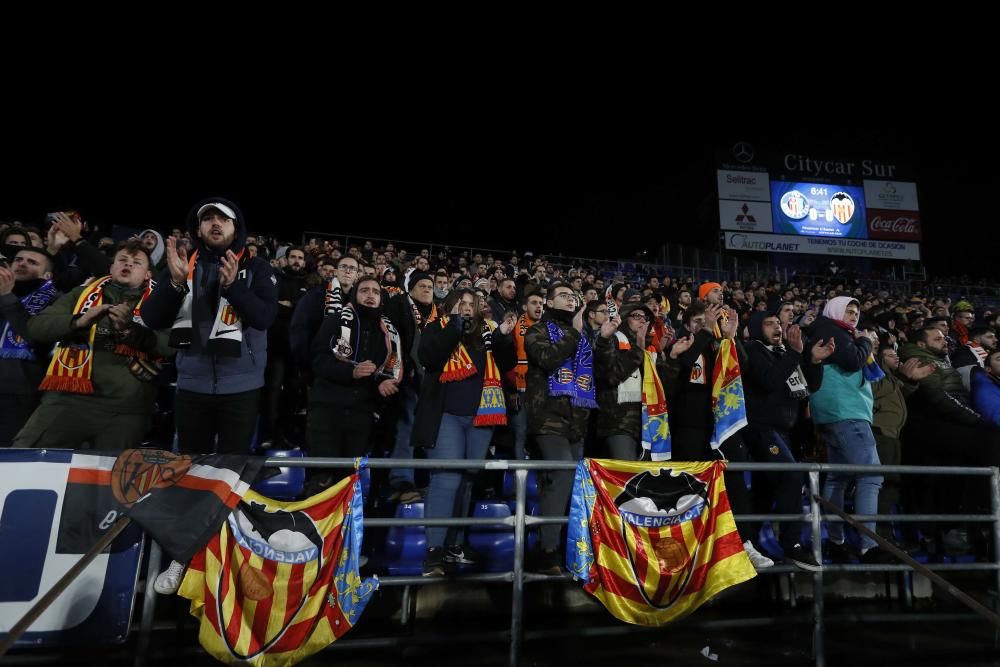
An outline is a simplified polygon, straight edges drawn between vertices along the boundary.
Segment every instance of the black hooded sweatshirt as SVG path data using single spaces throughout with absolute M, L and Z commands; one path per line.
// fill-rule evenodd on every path
M 767 349 L 770 342 L 764 339 L 762 328 L 764 320 L 774 314 L 765 312 L 753 312 L 750 317 L 748 327 L 751 339 L 747 349 L 750 362 L 745 375 L 745 385 L 748 423 L 755 428 L 771 430 L 789 431 L 793 428 L 798 417 L 801 399 L 792 396 L 786 380 L 801 366 L 808 390 L 813 393 L 820 388 L 822 380 L 822 365 L 812 363 L 808 347 L 801 354 L 786 346 L 783 351 Z

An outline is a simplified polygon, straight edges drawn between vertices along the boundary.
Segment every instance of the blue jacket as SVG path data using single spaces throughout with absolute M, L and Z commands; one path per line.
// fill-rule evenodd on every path
M 982 419 L 997 427 L 1000 427 L 1000 383 L 985 371 L 975 367 L 971 374 L 971 389 L 972 407 L 981 415 Z
M 276 318 L 278 295 L 277 282 L 270 264 L 257 256 L 246 263 L 246 276 L 238 277 L 228 289 L 220 291 L 218 255 L 202 244 L 198 236 L 197 210 L 206 203 L 219 202 L 232 208 L 236 214 L 236 235 L 229 249 L 236 253 L 243 249 L 247 234 L 244 216 L 233 202 L 217 197 L 204 200 L 194 206 L 187 225 L 198 251 L 198 266 L 193 307 L 196 328 L 190 348 L 179 350 L 176 359 L 178 389 L 199 393 L 226 395 L 254 390 L 263 387 L 267 355 L 267 330 Z M 220 293 L 234 307 L 243 324 L 243 334 L 239 356 L 221 356 L 207 351 L 206 346 L 213 325 Z M 167 279 L 159 282 L 142 307 L 141 316 L 148 327 L 155 329 L 172 327 L 184 300 L 184 295 L 176 291 Z

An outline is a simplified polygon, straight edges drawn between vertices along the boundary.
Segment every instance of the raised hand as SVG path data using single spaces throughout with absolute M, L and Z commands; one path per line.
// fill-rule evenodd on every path
M 738 317 L 734 311 L 728 308 L 723 310 L 726 314 L 726 318 L 720 326 L 721 332 L 724 338 L 734 339 L 739 324 Z
M 711 304 L 706 306 L 705 313 L 705 325 L 707 329 L 713 329 L 717 322 L 721 314 L 721 308 L 717 305 Z
M 186 284 L 188 272 L 188 262 L 186 250 L 183 246 L 179 246 L 177 240 L 172 236 L 166 238 L 166 255 L 167 263 L 171 276 L 171 281 L 177 285 L 181 285 Z
M 638 344 L 640 348 L 645 348 L 646 344 L 646 340 L 650 324 L 647 322 L 640 325 L 636 332 L 636 339 Z
M 83 226 L 82 222 L 76 221 L 64 212 L 57 212 L 55 215 L 54 227 L 66 237 L 69 241 L 78 242 L 82 237 L 82 230 Z
M 502 335 L 509 335 L 513 329 L 516 324 L 516 319 L 511 312 L 502 322 L 498 327 Z
M 789 348 L 799 353 L 803 352 L 804 346 L 801 328 L 795 325 L 791 325 L 788 329 L 787 334 L 787 340 Z
M 689 335 L 677 339 L 673 344 L 671 348 L 670 355 L 671 359 L 677 359 L 682 354 L 692 347 L 694 340 L 694 335 Z
M 609 338 L 615 335 L 621 323 L 621 319 L 617 314 L 613 317 L 605 319 L 607 320 L 600 326 L 599 335 L 603 338 Z
M 936 367 L 933 364 L 921 365 L 920 360 L 912 358 L 902 364 L 899 368 L 900 374 L 913 382 L 917 382 L 928 377 L 934 373 Z
M 10 294 L 13 290 L 16 280 L 12 270 L 5 266 L 0 266 L 0 296 Z
M 220 281 L 222 289 L 227 289 L 232 285 L 236 278 L 238 271 L 238 260 L 235 254 L 229 249 L 225 255 L 220 258 Z
M 822 361 L 830 357 L 835 351 L 835 339 L 831 337 L 824 343 L 822 339 L 818 340 L 813 346 L 811 351 L 812 361 L 815 365 L 823 362 Z

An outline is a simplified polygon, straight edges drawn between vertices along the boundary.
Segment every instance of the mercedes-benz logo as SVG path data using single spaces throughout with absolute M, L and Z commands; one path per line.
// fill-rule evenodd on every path
M 734 158 L 740 162 L 744 163 L 748 163 L 754 159 L 754 149 L 748 142 L 740 141 L 735 144 L 732 150 Z

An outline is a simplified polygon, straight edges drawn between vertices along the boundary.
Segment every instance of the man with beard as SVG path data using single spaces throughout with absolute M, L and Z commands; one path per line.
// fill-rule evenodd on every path
M 189 216 L 188 229 L 196 241 L 192 257 L 178 251 L 174 241 L 167 240 L 168 279 L 160 282 L 143 305 L 142 317 L 150 327 L 171 327 L 170 345 L 179 351 L 176 364 L 178 373 L 175 413 L 179 449 L 185 453 L 208 453 L 217 447 L 219 453 L 247 453 L 256 425 L 268 354 L 267 331 L 277 314 L 277 280 L 267 260 L 249 257 L 245 251 L 246 221 L 236 205 L 220 197 L 196 203 Z
M 355 286 L 350 303 L 343 309 L 351 311 L 348 317 L 334 316 L 325 319 L 312 345 L 312 368 L 315 379 L 309 398 L 307 437 L 310 455 L 326 457 L 359 457 L 370 451 L 370 438 L 379 404 L 399 391 L 399 381 L 393 374 L 394 353 L 398 353 L 399 337 L 395 337 L 395 352 L 391 336 L 396 330 L 383 315 L 381 286 L 374 278 L 364 277 Z M 310 476 L 307 496 L 319 493 L 347 475 L 350 471 L 320 470 Z M 346 327 L 351 338 L 344 347 L 340 339 L 345 321 L 354 323 Z
M 32 345 L 27 339 L 27 322 L 61 295 L 52 282 L 52 259 L 43 249 L 27 247 L 22 249 L 10 247 L 16 254 L 10 267 L 0 264 L 0 377 L 4 378 L 0 386 L 0 447 L 9 447 L 36 407 L 39 399 L 38 386 L 45 372 L 45 362 L 50 345 Z
M 262 441 L 280 447 L 285 440 L 291 427 L 298 397 L 304 387 L 292 362 L 290 342 L 290 325 L 295 306 L 308 290 L 305 255 L 301 247 L 293 246 L 286 251 L 287 266 L 277 274 L 278 282 L 278 311 L 274 322 L 268 330 L 268 362 L 263 403 Z
M 801 330 L 796 325 L 785 329 L 776 313 L 755 312 L 750 317 L 748 326 L 751 340 L 747 348 L 749 363 L 745 378 L 748 424 L 743 434 L 754 461 L 770 463 L 795 463 L 791 448 L 792 434 L 801 415 L 800 404 L 819 388 L 823 377 L 821 363 L 835 351 L 833 340 L 818 341 L 806 352 Z M 794 514 L 801 512 L 801 491 L 806 476 L 802 473 L 761 473 L 760 485 L 755 478 L 753 485 L 754 493 L 767 495 L 765 505 L 769 510 L 773 500 L 778 513 Z M 805 569 L 819 569 L 816 560 L 800 543 L 801 526 L 796 522 L 782 522 L 780 542 L 786 561 Z
M 971 391 L 970 380 L 970 374 L 973 368 L 985 369 L 985 362 L 989 354 L 996 350 L 997 336 L 994 330 L 990 327 L 982 325 L 976 325 L 968 328 L 968 338 L 965 344 L 960 346 L 950 357 L 953 367 L 961 374 L 965 388 Z
M 491 309 L 495 319 L 502 319 L 506 313 L 511 312 L 517 313 L 519 309 L 516 296 L 516 284 L 513 278 L 505 277 L 498 283 L 496 291 L 491 300 Z
M 520 460 L 525 458 L 525 445 L 527 440 L 528 414 L 524 399 L 526 388 L 526 378 L 528 370 L 528 360 L 525 348 L 525 336 L 528 330 L 541 319 L 543 312 L 543 300 L 539 292 L 531 291 L 522 297 L 522 313 L 518 319 L 512 332 L 517 365 L 514 370 L 514 382 L 515 390 L 508 398 L 509 421 L 514 439 L 515 458 Z
M 143 301 L 149 297 L 151 277 L 148 252 L 139 241 L 131 240 L 120 245 L 113 261 L 110 274 L 74 289 L 27 321 L 27 339 L 33 343 L 58 343 L 40 387 L 44 394 L 40 404 L 14 440 L 14 447 L 78 447 L 85 441 L 102 450 L 120 450 L 140 444 L 148 429 L 157 387 L 155 358 L 170 355 L 166 331 L 155 332 L 143 325 L 137 314 Z
M 959 372 L 952 367 L 948 359 L 948 341 L 939 327 L 930 325 L 914 333 L 912 341 L 901 348 L 900 357 L 904 363 L 915 358 L 923 365 L 933 365 L 936 371 L 919 381 L 917 390 L 907 398 L 908 417 L 902 433 L 904 461 L 911 464 L 937 465 L 1000 466 L 1000 432 L 972 408 L 969 392 L 965 389 Z M 914 483 L 918 489 L 913 495 L 917 513 L 949 513 L 986 507 L 986 485 L 976 485 L 960 478 L 944 477 L 937 478 L 920 475 Z M 966 553 L 971 547 L 962 529 L 941 527 L 940 544 L 947 553 Z M 933 535 L 933 527 L 924 534 Z
M 685 311 L 692 305 L 692 295 L 690 289 L 680 289 L 677 295 L 677 307 L 670 315 L 672 323 L 674 329 L 680 329 L 683 324 Z

